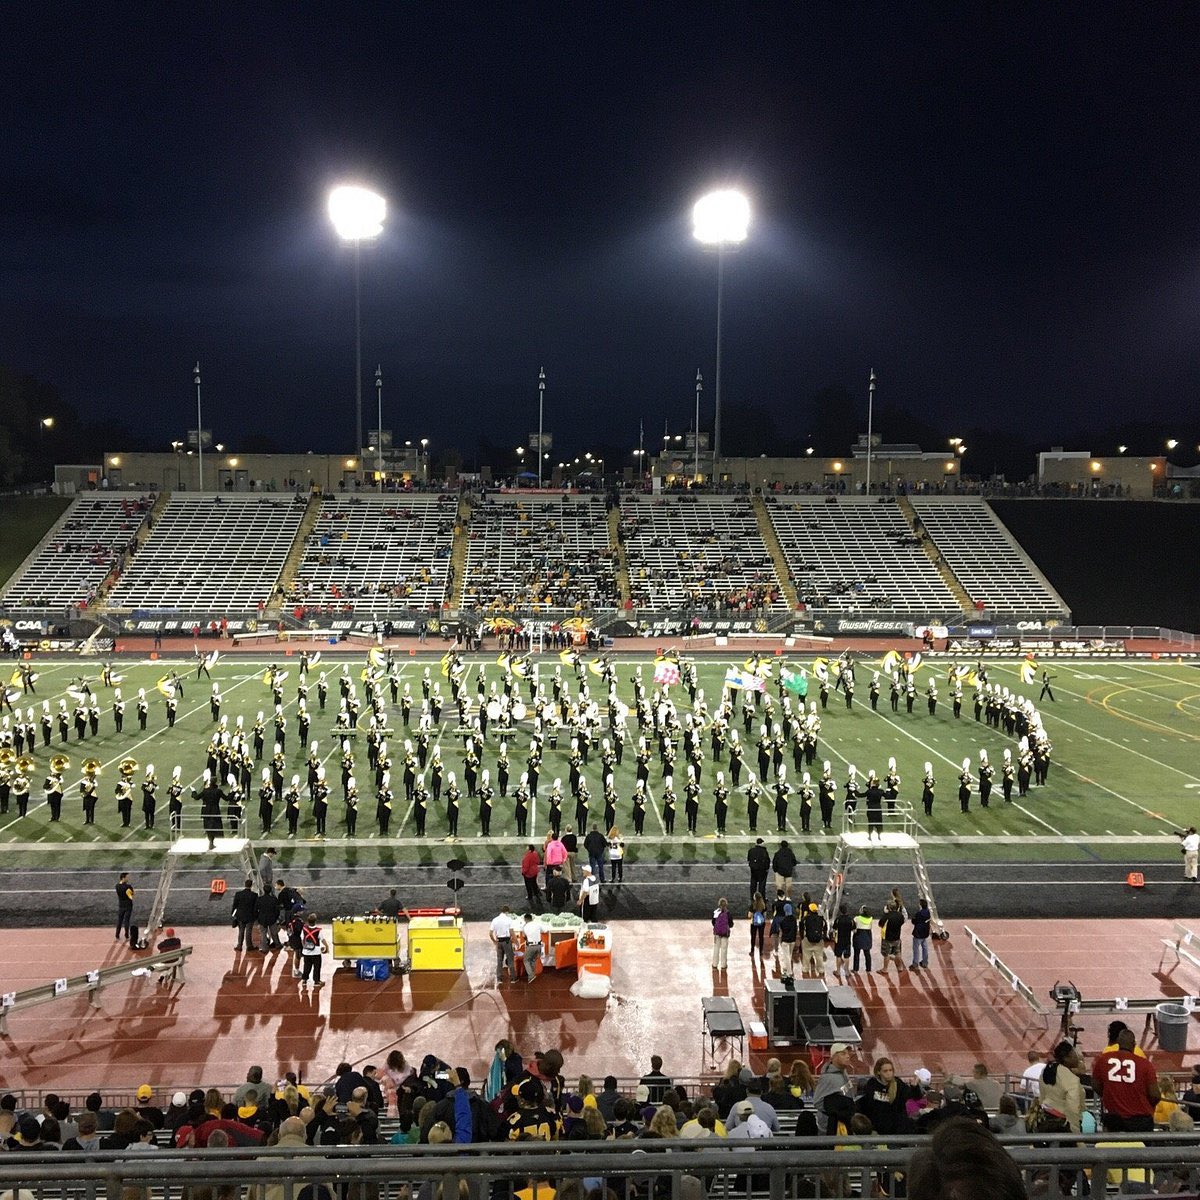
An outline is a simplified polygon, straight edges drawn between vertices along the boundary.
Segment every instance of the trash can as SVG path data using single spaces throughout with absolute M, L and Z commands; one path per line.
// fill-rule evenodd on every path
M 1182 1053 L 1187 1051 L 1187 1034 L 1191 1016 L 1190 1010 L 1183 1005 L 1174 1003 L 1163 1003 L 1156 1006 L 1156 1014 L 1159 1048 L 1164 1051 Z

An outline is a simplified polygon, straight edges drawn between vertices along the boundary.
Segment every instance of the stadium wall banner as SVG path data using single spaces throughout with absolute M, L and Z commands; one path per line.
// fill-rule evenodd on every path
M 194 627 L 199 626 L 201 636 L 205 636 L 214 618 L 211 614 L 203 616 L 178 616 L 158 618 L 133 617 L 124 619 L 121 624 L 122 633 L 131 634 L 181 631 L 189 634 Z M 252 618 L 226 618 L 226 629 L 231 634 L 256 632 L 260 622 Z
M 983 645 L 976 641 L 951 638 L 945 652 L 937 652 L 937 656 L 976 655 L 980 653 L 991 655 L 1020 654 L 1032 653 L 1041 658 L 1066 657 L 1126 657 L 1125 643 L 1119 640 L 1097 639 L 996 638 Z
M 761 617 L 751 618 L 717 618 L 689 616 L 685 614 L 676 614 L 668 617 L 641 619 L 636 621 L 634 628 L 641 637 L 661 637 L 748 634 L 787 631 L 776 628 L 776 622 Z
M 825 634 L 851 634 L 910 638 L 916 636 L 914 623 L 908 621 L 883 617 L 838 617 L 817 619 L 813 623 L 814 631 Z
M 997 627 L 993 624 L 974 623 L 967 626 L 967 634 L 969 638 L 979 640 L 989 640 L 994 639 L 997 635 Z

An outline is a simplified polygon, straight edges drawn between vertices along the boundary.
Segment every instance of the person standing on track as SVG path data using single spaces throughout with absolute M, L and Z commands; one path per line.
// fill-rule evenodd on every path
M 1200 864 L 1200 836 L 1194 826 L 1189 826 L 1187 830 L 1176 834 L 1181 838 L 1182 850 L 1185 860 L 1185 878 L 1194 883 L 1197 882 Z
M 127 872 L 122 872 L 115 887 L 118 906 L 115 935 L 115 940 L 120 940 L 123 932 L 126 937 L 131 937 L 131 922 L 134 898 L 134 891 Z

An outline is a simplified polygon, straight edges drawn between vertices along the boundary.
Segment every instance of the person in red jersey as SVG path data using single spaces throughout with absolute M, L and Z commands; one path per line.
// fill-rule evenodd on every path
M 1095 1059 L 1092 1069 L 1093 1085 L 1101 1100 L 1103 1127 L 1106 1131 L 1150 1132 L 1154 1129 L 1153 1112 L 1159 1097 L 1159 1087 L 1155 1067 L 1146 1057 L 1135 1054 L 1136 1040 L 1132 1030 L 1124 1029 L 1117 1034 L 1117 1049 L 1104 1051 Z

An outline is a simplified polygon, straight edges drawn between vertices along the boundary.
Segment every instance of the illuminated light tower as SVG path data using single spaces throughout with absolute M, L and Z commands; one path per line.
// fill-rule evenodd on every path
M 375 238 L 382 232 L 386 211 L 386 201 L 382 196 L 368 189 L 357 186 L 339 186 L 331 191 L 328 201 L 328 214 L 338 236 L 354 245 L 356 363 L 356 432 L 355 455 L 360 455 L 363 445 L 361 363 L 361 284 L 360 249 L 362 241 Z
M 202 493 L 204 489 L 203 482 L 203 435 L 201 405 L 201 382 L 200 365 L 197 360 L 194 370 L 194 382 L 196 391 L 197 413 L 197 446 L 198 468 L 198 491 Z
M 377 365 L 375 376 L 375 385 L 377 396 L 377 421 L 376 438 L 377 444 L 376 467 L 380 494 L 384 489 L 383 452 L 382 409 L 382 380 L 381 365 Z
M 725 189 L 709 193 L 697 201 L 693 209 L 693 236 L 703 244 L 715 246 L 717 253 L 717 294 L 716 361 L 714 398 L 715 410 L 713 444 L 714 472 L 720 456 L 721 414 L 721 360 L 724 251 L 727 246 L 734 246 L 746 240 L 750 218 L 750 205 L 745 195 L 737 190 Z
M 539 412 L 538 435 L 538 479 L 537 486 L 540 491 L 542 487 L 543 455 L 543 425 L 545 390 L 546 386 L 544 367 L 539 369 Z

